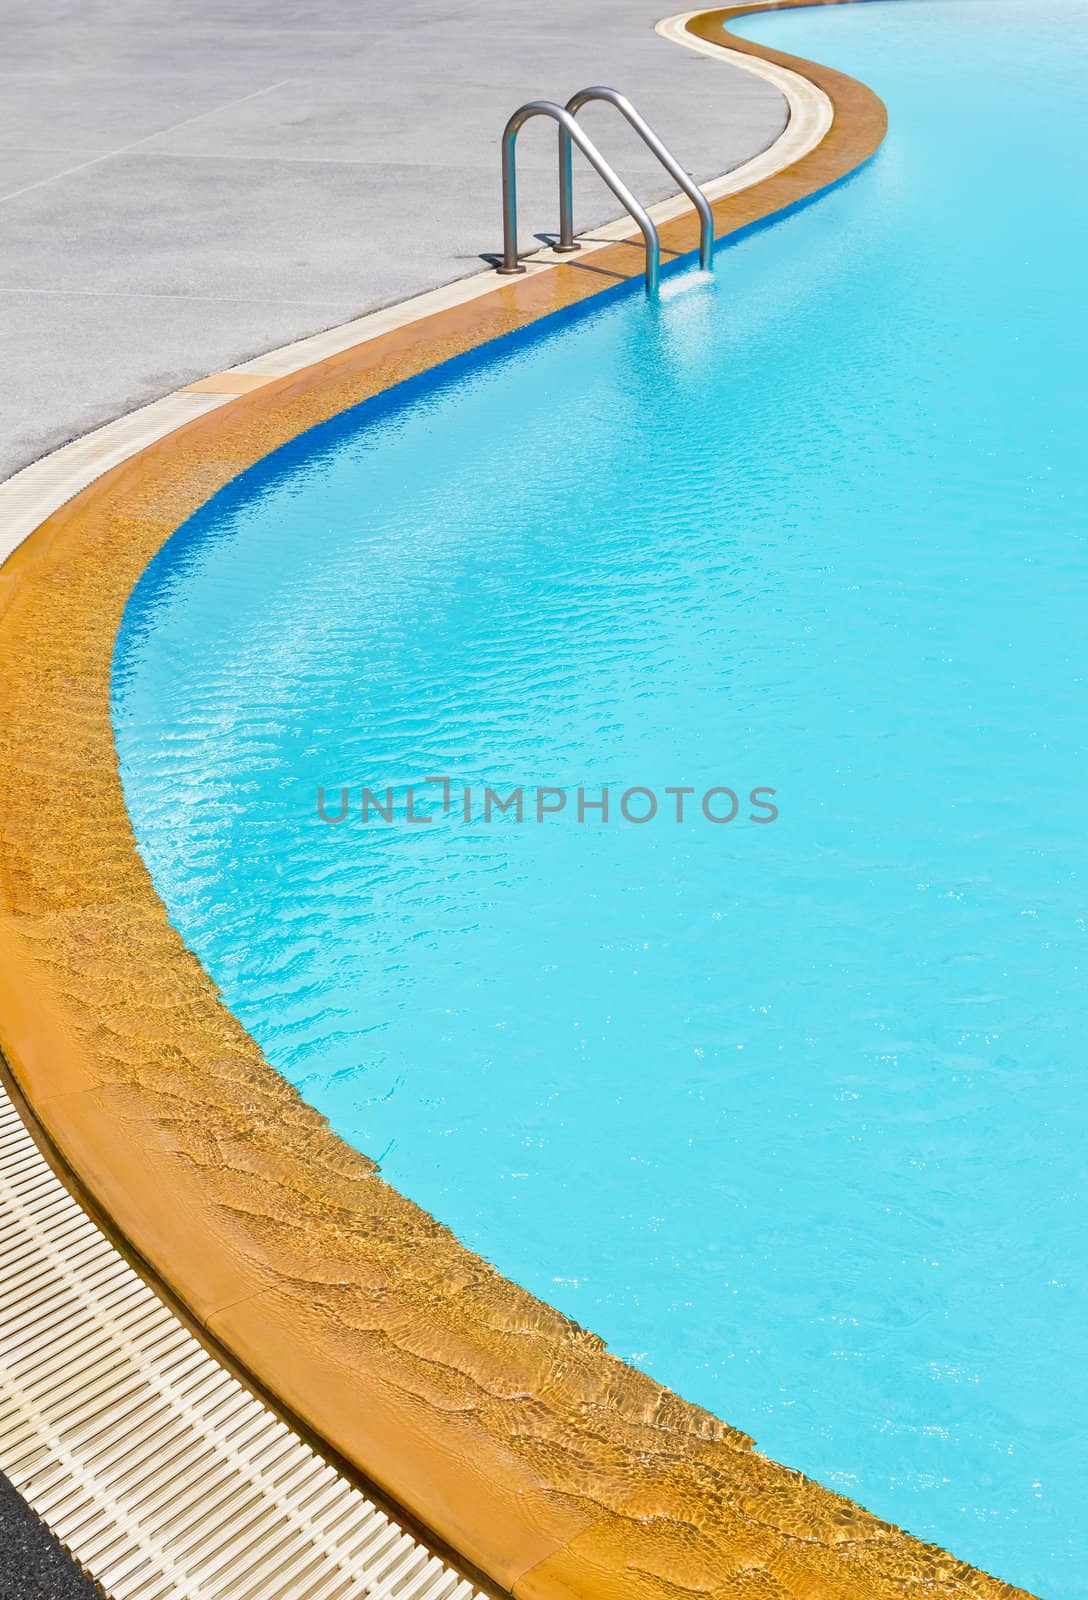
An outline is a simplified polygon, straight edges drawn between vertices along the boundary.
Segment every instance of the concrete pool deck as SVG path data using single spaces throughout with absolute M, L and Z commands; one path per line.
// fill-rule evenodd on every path
M 482 253 L 500 248 L 498 139 L 514 106 L 535 96 L 563 99 L 588 82 L 613 83 L 630 95 L 699 180 L 723 173 L 768 146 L 785 127 L 786 104 L 772 84 L 668 43 L 653 31 L 666 8 L 649 0 L 513 0 L 499 8 L 479 0 L 324 1 L 305 5 L 132 0 L 41 8 L 3 0 L 4 58 L 0 68 L 0 302 L 6 377 L 0 397 L 0 479 L 72 438 L 196 379 L 355 316 L 479 270 Z M 520 141 L 522 237 L 557 226 L 554 131 L 537 123 Z M 659 201 L 675 187 L 617 115 L 593 106 L 583 118 L 642 198 Z M 594 225 L 618 213 L 612 197 L 587 169 L 578 182 L 578 225 Z

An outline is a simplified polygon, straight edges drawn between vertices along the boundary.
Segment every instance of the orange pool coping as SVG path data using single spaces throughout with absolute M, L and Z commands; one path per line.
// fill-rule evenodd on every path
M 683 1596 L 863 1600 L 1022 1595 L 756 1452 L 748 1438 L 610 1355 L 601 1341 L 505 1278 L 381 1178 L 373 1164 L 339 1139 L 263 1057 L 170 924 L 136 849 L 121 790 L 109 714 L 110 652 L 125 603 L 146 564 L 179 525 L 232 477 L 303 431 L 415 374 L 643 272 L 640 238 L 514 281 L 282 378 L 245 385 L 249 392 L 171 433 L 103 476 L 41 524 L 0 570 L 0 1046 L 48 1144 L 155 1278 L 243 1371 L 436 1539 L 515 1600 L 683 1600 Z M 704 12 L 686 23 L 694 36 L 800 70 L 832 98 L 835 120 L 818 148 L 758 186 L 714 203 L 719 237 L 769 216 L 844 176 L 871 155 L 885 134 L 885 109 L 871 91 L 843 75 L 724 34 L 728 17 L 801 0 Z M 664 259 L 695 248 L 697 223 L 691 214 L 662 227 Z

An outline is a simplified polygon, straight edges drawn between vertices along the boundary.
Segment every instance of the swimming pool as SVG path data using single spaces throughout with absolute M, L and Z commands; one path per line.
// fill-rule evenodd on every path
M 829 196 L 721 253 L 715 281 L 676 277 L 656 309 L 629 292 L 366 404 L 247 472 L 172 538 L 134 593 L 116 649 L 114 718 L 127 801 L 139 844 L 173 920 L 274 1064 L 399 1186 L 517 1280 L 604 1335 L 615 1351 L 755 1435 L 761 1448 L 1000 1575 L 1053 1596 L 1084 1593 L 1073 1495 L 1083 1404 L 1073 1392 L 1084 1297 L 1076 1285 L 1076 1027 L 1082 1013 L 1083 521 L 1076 457 L 1083 219 L 1067 204 L 1086 17 L 1072 2 L 1022 9 L 996 0 L 901 0 L 758 18 L 747 32 L 854 71 L 889 101 L 893 134 L 874 164 Z M 473 790 L 564 789 L 562 814 L 465 821 L 430 775 Z M 397 822 L 361 821 L 361 787 L 396 793 Z M 660 799 L 651 824 L 624 821 L 618 797 L 636 787 Z M 697 802 L 712 787 L 738 794 L 737 818 L 716 826 Z M 577 791 L 605 787 L 614 811 L 577 820 Z M 317 816 L 318 785 L 333 816 L 347 784 L 352 815 L 335 827 Z M 773 823 L 750 821 L 755 787 L 775 789 Z M 409 784 L 433 823 L 403 821 Z M 695 790 L 680 824 L 668 789 Z

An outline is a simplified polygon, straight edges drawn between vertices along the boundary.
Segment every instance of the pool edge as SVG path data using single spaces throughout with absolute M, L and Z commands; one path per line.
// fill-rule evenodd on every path
M 758 1567 L 835 1596 L 899 1594 L 907 1577 L 943 1575 L 947 1594 L 1017 1594 L 749 1450 L 744 1437 L 610 1357 L 599 1342 L 486 1267 L 340 1142 L 263 1061 L 172 930 L 137 855 L 122 805 L 108 716 L 108 664 L 119 609 L 150 555 L 223 482 L 308 427 L 396 383 L 641 273 L 641 249 L 612 241 L 584 260 L 502 285 L 284 375 L 238 370 L 188 387 L 199 415 L 110 469 L 38 526 L 0 573 L 0 677 L 11 678 L 16 732 L 4 728 L 4 852 L 0 868 L 0 1040 L 44 1134 L 144 1262 L 244 1369 L 423 1525 L 520 1600 L 576 1595 L 728 1594 L 727 1561 L 738 1574 Z M 816 150 L 714 206 L 717 232 L 734 233 L 798 203 L 854 170 L 879 144 L 885 126 L 880 101 L 845 76 L 729 36 L 730 50 L 803 71 L 832 98 L 836 118 Z M 700 12 L 683 20 L 692 37 L 717 48 L 726 18 L 799 0 Z M 695 247 L 694 218 L 666 221 L 662 244 L 676 255 Z M 54 807 L 20 789 L 18 780 L 46 776 L 62 793 Z M 129 857 L 115 873 L 103 839 Z M 54 721 L 41 725 L 38 688 Z M 370 1385 L 360 1406 L 358 1371 Z

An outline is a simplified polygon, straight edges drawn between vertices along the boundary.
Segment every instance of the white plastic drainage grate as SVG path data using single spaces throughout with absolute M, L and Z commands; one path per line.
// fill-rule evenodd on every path
M 213 1358 L 120 1255 L 59 1181 L 28 1134 L 10 1099 L 0 1086 L 0 1469 L 112 1600 L 404 1600 L 484 1600 L 475 1587 L 403 1530 L 313 1451 Z

